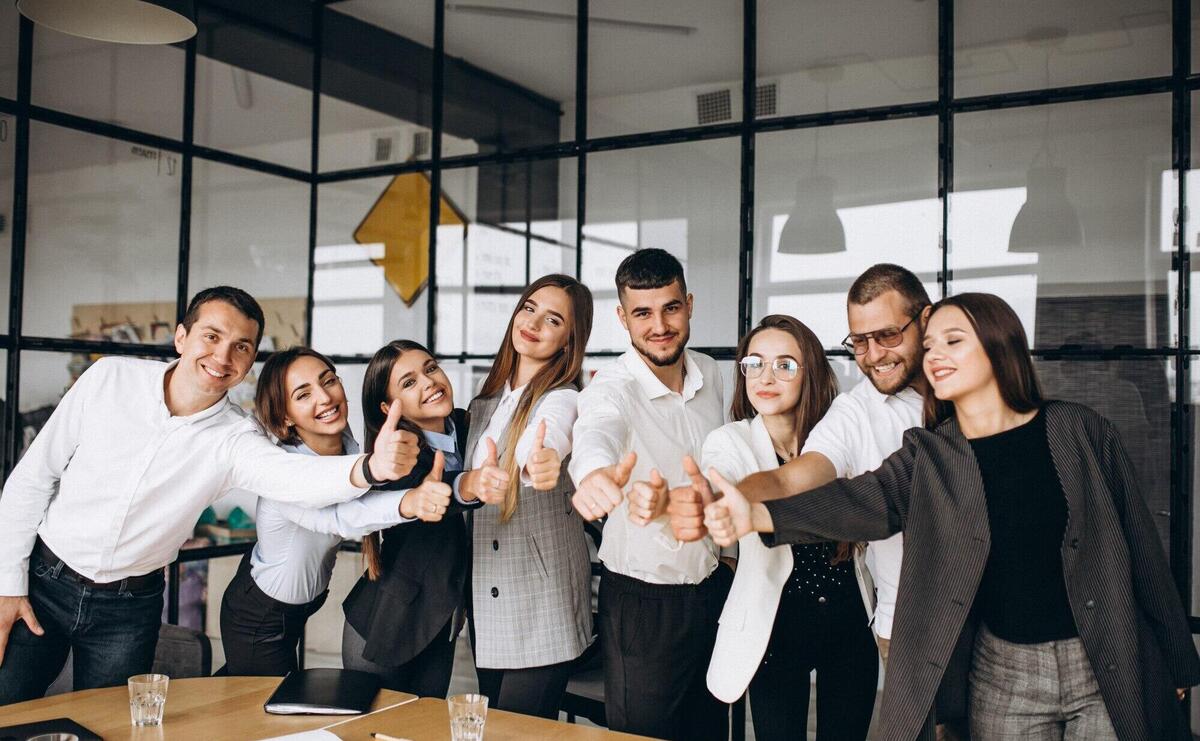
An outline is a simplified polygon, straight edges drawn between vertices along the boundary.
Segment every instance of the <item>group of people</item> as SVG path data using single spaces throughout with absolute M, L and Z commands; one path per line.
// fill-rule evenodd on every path
M 595 640 L 603 660 L 606 716 L 611 729 L 670 739 L 726 739 L 729 703 L 748 691 L 756 739 L 793 739 L 806 734 L 811 673 L 815 670 L 819 739 L 865 739 L 874 709 L 880 659 L 888 667 L 878 725 L 880 738 L 1189 739 L 1180 699 L 1200 678 L 1200 660 L 1158 537 L 1114 427 L 1086 407 L 1042 398 L 1021 324 L 1008 304 L 988 294 L 963 294 L 932 304 L 916 275 L 897 265 L 875 265 L 849 289 L 847 346 L 866 378 L 842 395 L 819 339 L 796 317 L 768 315 L 739 342 L 733 398 L 727 409 L 716 361 L 687 347 L 693 303 L 680 262 L 662 249 L 630 253 L 617 270 L 618 315 L 632 346 L 583 385 L 583 360 L 592 322 L 592 295 L 582 283 L 563 274 L 540 277 L 520 295 L 483 388 L 463 411 L 435 357 L 417 341 L 393 340 L 371 358 L 362 387 L 362 443 L 348 427 L 348 398 L 331 360 L 300 346 L 271 354 L 259 377 L 252 420 L 225 396 L 250 370 L 263 329 L 262 309 L 244 291 L 222 286 L 197 293 L 175 333 L 178 361 L 102 358 L 74 384 L 11 474 L 0 499 L 0 703 L 41 696 L 72 653 L 76 689 L 114 685 L 151 666 L 162 608 L 163 574 L 205 506 L 234 488 L 256 493 L 258 538 L 223 595 L 220 621 L 228 674 L 280 675 L 295 669 L 301 628 L 325 599 L 340 540 L 362 536 L 365 571 L 344 602 L 343 665 L 378 674 L 386 687 L 432 697 L 448 692 L 456 638 L 467 625 L 481 691 L 500 709 L 556 718 L 569 675 Z M 596 625 L 585 520 L 604 520 Z

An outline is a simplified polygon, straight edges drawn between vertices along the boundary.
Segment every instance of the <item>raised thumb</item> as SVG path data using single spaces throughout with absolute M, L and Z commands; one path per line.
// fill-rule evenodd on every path
M 437 450 L 434 455 L 433 463 L 425 481 L 441 481 L 443 475 L 445 460 L 442 450 Z
M 391 402 L 385 422 L 381 431 L 391 431 L 396 429 L 401 418 L 401 402 L 397 399 Z
M 665 482 L 658 470 L 656 468 L 651 470 L 651 475 L 650 484 L 656 489 L 661 488 L 665 486 Z
M 484 465 L 491 466 L 498 466 L 498 455 L 496 445 L 492 438 L 488 437 L 485 441 L 488 453 Z
M 637 453 L 630 451 L 619 463 L 615 472 L 615 482 L 619 486 L 624 486 L 628 481 L 632 471 L 636 464 L 637 458 Z
M 535 436 L 533 452 L 541 451 L 544 447 L 544 442 L 547 429 L 546 420 L 543 418 L 539 423 Z

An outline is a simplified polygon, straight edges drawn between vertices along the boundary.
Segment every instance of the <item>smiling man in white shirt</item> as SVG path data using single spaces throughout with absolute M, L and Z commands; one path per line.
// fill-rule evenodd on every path
M 0 497 L 0 662 L 0 705 L 43 695 L 73 649 L 75 689 L 120 685 L 131 675 L 150 671 L 162 611 L 163 567 L 174 559 L 203 509 L 230 489 L 240 488 L 265 497 L 317 506 L 352 500 L 374 483 L 401 478 L 410 471 L 417 455 L 415 435 L 394 429 L 400 413 L 397 404 L 370 456 L 294 456 L 277 447 L 225 396 L 251 369 L 264 325 L 261 307 L 241 289 L 222 286 L 201 291 L 193 299 L 174 339 L 180 358 L 172 363 L 117 357 L 101 358 L 68 391 L 10 476 Z
M 682 544 L 673 536 L 666 516 L 666 486 L 688 482 L 681 463 L 684 455 L 698 456 L 706 435 L 724 423 L 721 379 L 714 359 L 686 349 L 693 303 L 679 261 L 661 249 L 642 249 L 625 258 L 617 270 L 618 318 L 629 333 L 632 348 L 599 372 L 579 395 L 570 473 L 577 487 L 572 503 L 589 520 L 607 516 L 599 556 L 604 565 L 599 596 L 599 632 L 604 655 L 606 716 L 610 729 L 670 739 L 726 739 L 727 707 L 707 692 L 705 670 L 715 640 L 717 621 L 732 579 L 732 569 L 719 566 L 720 551 L 709 538 Z M 629 481 L 658 481 L 656 488 L 642 484 L 627 492 Z

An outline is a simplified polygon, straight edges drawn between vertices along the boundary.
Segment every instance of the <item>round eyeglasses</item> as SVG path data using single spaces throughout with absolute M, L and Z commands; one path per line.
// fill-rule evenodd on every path
M 749 355 L 739 360 L 738 364 L 742 375 L 748 378 L 756 378 L 762 375 L 764 369 L 769 367 L 774 378 L 781 381 L 789 381 L 795 378 L 802 366 L 793 358 L 785 357 L 779 357 L 768 363 L 759 355 Z

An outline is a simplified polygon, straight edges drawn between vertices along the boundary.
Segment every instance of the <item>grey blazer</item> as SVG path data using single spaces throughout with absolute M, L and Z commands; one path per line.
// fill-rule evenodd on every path
M 472 574 L 472 623 L 474 628 L 476 665 L 482 668 L 507 669 L 538 667 L 573 660 L 583 653 L 592 641 L 591 576 L 588 550 L 582 521 L 571 504 L 573 488 L 564 459 L 558 484 L 553 491 L 537 491 L 528 486 L 520 489 L 518 507 L 509 522 L 500 523 L 498 506 L 485 506 L 470 513 L 473 549 Z M 500 400 L 500 394 L 472 400 L 469 410 L 472 422 L 466 448 L 466 462 L 472 461 L 479 439 Z M 497 444 L 500 451 L 509 443 L 510 430 L 506 428 Z
M 905 552 L 879 724 L 881 739 L 934 739 L 934 722 L 967 717 L 968 677 L 977 623 L 972 609 L 990 549 L 990 535 L 984 488 L 976 460 L 956 421 L 951 418 L 933 430 L 913 429 L 905 433 L 903 446 L 872 473 L 832 483 L 799 496 L 766 502 L 777 532 L 763 538 L 769 545 L 824 540 L 877 540 L 904 530 Z M 1043 409 L 1051 455 L 1070 510 L 1061 549 L 1068 599 L 1084 647 L 1118 737 L 1126 741 L 1192 738 L 1173 689 L 1200 683 L 1200 665 L 1187 620 L 1158 535 L 1138 487 L 1137 476 L 1111 423 L 1084 405 L 1051 401 Z

